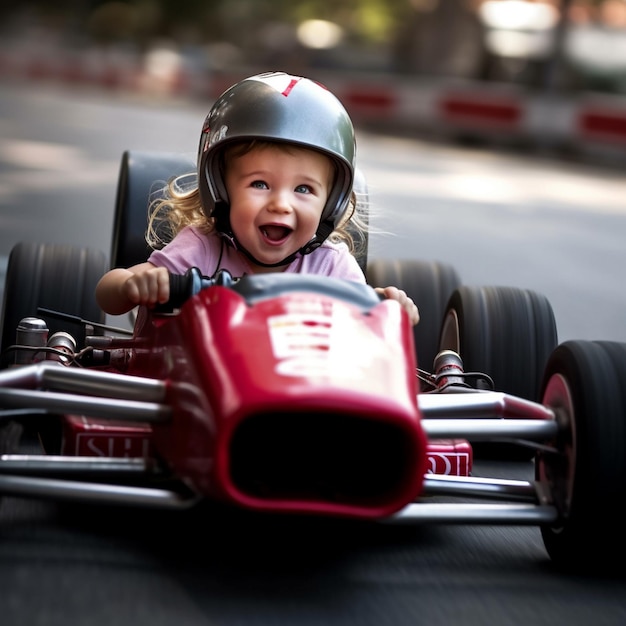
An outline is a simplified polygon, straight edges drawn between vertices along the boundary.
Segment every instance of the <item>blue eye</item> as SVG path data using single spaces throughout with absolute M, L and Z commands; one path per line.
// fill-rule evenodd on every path
M 295 188 L 296 193 L 310 193 L 312 192 L 311 188 L 307 185 L 300 185 Z
M 260 189 L 264 189 L 268 187 L 266 183 L 264 181 L 260 180 L 256 180 L 251 183 L 251 187 L 257 188 Z

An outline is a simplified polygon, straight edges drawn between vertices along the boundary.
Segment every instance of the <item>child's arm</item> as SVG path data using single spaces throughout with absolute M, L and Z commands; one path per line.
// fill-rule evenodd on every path
M 169 298 L 169 274 L 167 268 L 157 267 L 150 263 L 145 262 L 126 269 L 118 268 L 108 271 L 100 280 L 96 287 L 96 299 L 102 310 L 111 315 L 119 315 L 127 312 L 139 305 L 153 306 L 158 303 L 166 302 Z
M 393 286 L 389 286 L 384 288 L 375 288 L 375 291 L 389 299 L 392 299 L 398 301 L 408 314 L 412 324 L 415 325 L 418 323 L 420 318 L 418 309 L 414 302 L 406 293 L 406 292 Z

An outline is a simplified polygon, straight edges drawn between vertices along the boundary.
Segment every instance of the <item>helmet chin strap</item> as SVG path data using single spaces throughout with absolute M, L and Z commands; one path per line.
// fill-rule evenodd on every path
M 314 237 L 302 247 L 300 249 L 278 262 L 269 264 L 261 261 L 256 258 L 239 242 L 234 233 L 230 224 L 229 213 L 229 205 L 224 202 L 216 203 L 214 212 L 216 229 L 221 237 L 236 250 L 242 252 L 250 261 L 259 266 L 267 268 L 274 268 L 290 264 L 298 255 L 304 255 L 309 254 L 321 246 L 323 242 L 332 232 L 332 227 L 328 222 L 320 223 Z

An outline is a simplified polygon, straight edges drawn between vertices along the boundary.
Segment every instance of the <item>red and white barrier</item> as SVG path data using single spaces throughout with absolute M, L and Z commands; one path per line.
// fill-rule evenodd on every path
M 376 75 L 324 72 L 311 76 L 327 85 L 343 102 L 357 124 L 447 135 L 499 141 L 523 141 L 529 146 L 533 145 L 585 149 L 608 148 L 621 157 L 626 151 L 626 98 L 585 92 L 564 95 L 529 92 L 520 86 L 478 82 L 465 82 Z M 245 68 L 230 72 L 212 73 L 194 72 L 181 63 L 172 65 L 170 72 L 153 74 L 144 60 L 107 54 L 100 51 L 51 53 L 39 51 L 2 48 L 0 52 L 0 78 L 33 81 L 52 81 L 69 85 L 84 85 L 113 90 L 133 91 L 150 95 L 200 98 L 210 101 L 239 79 L 261 70 L 257 68 Z
M 393 86 L 375 79 L 366 87 L 360 81 L 356 95 L 349 79 L 334 81 L 334 91 L 346 105 L 357 122 L 367 123 L 392 124 L 401 128 L 502 141 L 523 141 L 528 145 L 576 148 L 581 149 L 606 147 L 614 151 L 626 153 L 626 97 L 583 92 L 565 95 L 532 93 L 519 86 L 478 82 L 456 83 L 441 81 L 423 83 L 415 79 L 409 87 L 399 82 Z

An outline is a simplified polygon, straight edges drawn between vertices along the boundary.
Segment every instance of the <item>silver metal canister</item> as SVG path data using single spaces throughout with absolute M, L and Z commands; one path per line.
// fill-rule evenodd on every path
M 51 348 L 55 351 L 49 351 L 46 358 L 49 360 L 57 361 L 65 365 L 71 364 L 71 362 L 76 352 L 76 341 L 69 333 L 62 331 L 54 333 L 49 339 L 47 343 L 48 348 Z
M 49 331 L 48 327 L 44 320 L 34 317 L 26 317 L 21 320 L 18 325 L 16 331 L 16 344 L 20 346 L 28 346 L 31 348 L 45 348 L 47 344 Z M 38 362 L 45 359 L 45 351 L 38 351 L 34 349 L 17 349 L 15 355 L 15 365 L 23 365 Z
M 435 375 L 438 387 L 443 388 L 453 384 L 467 386 L 463 377 L 464 371 L 462 359 L 456 352 L 449 350 L 442 350 L 436 356 L 434 362 Z

